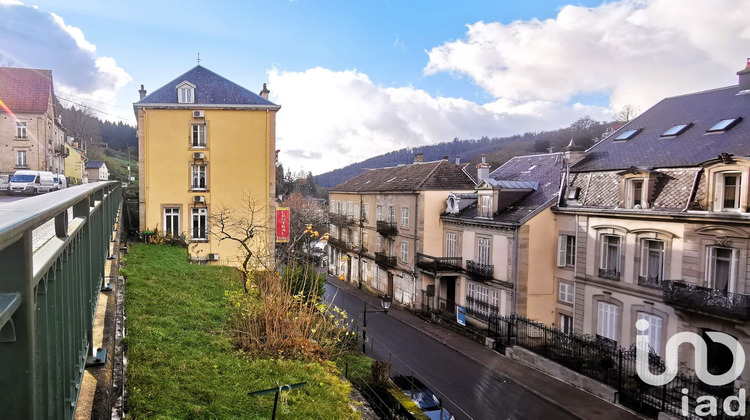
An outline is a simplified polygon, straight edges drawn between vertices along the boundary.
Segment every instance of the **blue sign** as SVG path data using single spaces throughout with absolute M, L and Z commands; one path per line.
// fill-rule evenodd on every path
M 457 307 L 457 323 L 463 326 L 466 326 L 466 311 L 464 307 L 458 306 Z

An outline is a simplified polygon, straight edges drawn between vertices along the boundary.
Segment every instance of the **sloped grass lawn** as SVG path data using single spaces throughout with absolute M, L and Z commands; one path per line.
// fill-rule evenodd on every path
M 230 268 L 187 264 L 186 249 L 167 246 L 134 244 L 126 258 L 124 273 L 127 277 L 126 292 L 127 393 L 127 415 L 134 419 L 171 418 L 187 419 L 192 418 L 222 419 L 229 418 L 271 418 L 274 394 L 257 397 L 247 396 L 248 392 L 275 387 L 277 380 L 280 385 L 307 382 L 304 391 L 297 389 L 288 393 L 288 412 L 283 412 L 280 403 L 277 412 L 277 419 L 353 419 L 361 417 L 349 405 L 350 384 L 339 379 L 340 372 L 333 363 L 327 364 L 289 360 L 262 360 L 254 359 L 233 349 L 227 327 L 230 313 L 225 291 L 241 288 L 236 271 Z

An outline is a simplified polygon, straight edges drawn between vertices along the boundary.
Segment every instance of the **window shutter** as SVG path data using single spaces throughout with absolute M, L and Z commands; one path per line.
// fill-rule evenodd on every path
M 730 275 L 728 287 L 728 291 L 731 293 L 736 293 L 737 283 L 738 277 L 739 255 L 739 249 L 732 249 L 731 263 L 730 268 Z
M 640 276 L 644 277 L 648 277 L 648 262 L 649 240 L 641 240 L 641 251 L 640 272 Z
M 566 258 L 567 236 L 565 235 L 559 235 L 558 238 L 557 267 L 564 267 L 566 264 Z
M 715 259 L 715 247 L 708 247 L 706 257 L 706 286 L 710 288 L 714 286 L 715 282 L 714 275 L 714 269 L 716 260 Z
M 721 211 L 723 206 L 724 184 L 724 174 L 719 173 L 715 177 L 715 185 L 713 197 L 713 211 Z

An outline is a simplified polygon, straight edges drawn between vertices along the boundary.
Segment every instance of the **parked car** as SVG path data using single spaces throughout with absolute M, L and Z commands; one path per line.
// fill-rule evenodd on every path
M 67 188 L 67 182 L 66 178 L 62 175 L 56 174 L 54 174 L 53 178 L 55 185 L 55 190 L 59 190 L 62 189 Z
M 433 420 L 454 420 L 454 416 L 446 409 L 441 407 L 441 401 L 433 394 L 431 390 L 420 381 L 412 376 L 407 376 L 399 375 L 391 379 L 402 391 L 408 397 L 416 404 L 423 413 Z
M 13 194 L 23 194 L 34 195 L 51 191 L 55 188 L 54 178 L 52 172 L 43 171 L 19 170 L 10 178 L 9 183 L 8 191 Z

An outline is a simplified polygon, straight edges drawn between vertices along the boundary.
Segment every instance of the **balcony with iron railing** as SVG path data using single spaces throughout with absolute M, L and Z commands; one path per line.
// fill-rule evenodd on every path
M 618 270 L 614 269 L 599 268 L 598 271 L 598 277 L 610 280 L 619 281 L 620 279 L 620 273 Z
M 664 303 L 690 311 L 745 321 L 750 320 L 750 296 L 721 290 L 703 287 L 680 281 L 662 281 Z
M 397 263 L 395 256 L 389 256 L 385 253 L 381 252 L 375 252 L 375 260 L 376 264 L 384 268 L 391 268 L 396 267 Z
M 460 271 L 462 264 L 462 257 L 435 257 L 425 254 L 417 253 L 417 259 L 416 266 L 419 268 L 433 273 L 442 272 Z
M 329 246 L 336 248 L 340 250 L 347 251 L 349 250 L 348 243 L 345 241 L 341 239 L 333 237 L 329 237 L 328 242 Z
M 650 276 L 638 276 L 638 284 L 645 287 L 662 290 L 662 281 L 660 277 Z
M 382 236 L 386 237 L 391 236 L 398 235 L 398 230 L 397 226 L 395 222 L 381 221 L 377 221 L 377 230 Z
M 344 214 L 333 213 L 329 213 L 329 222 L 336 226 L 342 227 L 346 227 L 354 225 L 354 219 L 351 217 Z
M 476 261 L 468 260 L 466 262 L 466 272 L 474 278 L 478 280 L 491 280 L 494 275 L 494 265 L 482 264 Z

